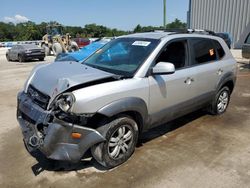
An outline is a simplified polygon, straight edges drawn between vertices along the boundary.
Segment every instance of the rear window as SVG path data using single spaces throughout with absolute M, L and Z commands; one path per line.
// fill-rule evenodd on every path
M 219 42 L 215 40 L 214 41 L 213 39 L 214 43 L 218 56 L 219 59 L 223 58 L 223 57 L 225 54 L 225 52 L 223 48 Z
M 217 56 L 214 44 L 213 44 L 212 40 L 208 39 L 200 38 L 195 38 L 191 40 L 191 47 L 193 50 L 193 59 L 192 64 L 200 64 L 216 60 L 217 58 Z
M 39 47 L 34 44 L 26 44 L 21 46 L 23 47 L 21 48 L 29 49 L 33 48 L 37 48 Z

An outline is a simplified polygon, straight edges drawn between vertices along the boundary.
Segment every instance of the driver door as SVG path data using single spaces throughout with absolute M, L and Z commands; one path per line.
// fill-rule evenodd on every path
M 179 40 L 170 41 L 165 47 L 159 54 L 155 62 L 155 63 L 162 62 L 168 62 L 174 64 L 176 69 L 175 73 L 166 75 L 153 75 L 149 76 L 150 95 L 149 99 L 150 103 L 149 108 L 150 120 L 150 124 L 153 126 L 158 125 L 171 120 L 184 114 L 190 111 L 192 106 L 194 95 L 195 97 L 195 79 L 194 81 L 195 70 L 191 68 L 188 68 L 189 59 L 188 45 L 187 40 L 183 39 L 177 39 Z
M 16 60 L 14 59 L 16 59 L 15 54 L 15 53 L 17 46 L 14 46 L 10 49 L 9 54 L 10 59 Z

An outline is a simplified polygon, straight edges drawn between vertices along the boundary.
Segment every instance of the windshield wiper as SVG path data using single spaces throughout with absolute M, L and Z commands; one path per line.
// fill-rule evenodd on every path
M 133 78 L 131 76 L 119 75 L 113 75 L 112 77 L 118 80 L 129 78 Z

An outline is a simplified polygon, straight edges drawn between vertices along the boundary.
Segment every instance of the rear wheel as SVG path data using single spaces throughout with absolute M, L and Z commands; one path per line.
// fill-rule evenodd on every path
M 216 95 L 215 98 L 212 103 L 210 107 L 210 113 L 214 115 L 218 115 L 223 114 L 226 110 L 228 106 L 230 99 L 230 94 L 231 94 L 230 90 L 227 86 L 223 86 L 225 87 L 222 87 Z
M 106 140 L 106 141 L 95 145 L 91 149 L 92 156 L 96 159 L 97 162 L 104 166 L 108 168 L 112 168 L 121 164 L 128 160 L 133 153 L 134 152 L 138 137 L 138 128 L 137 124 L 131 117 L 127 116 L 121 116 L 107 124 L 104 125 L 97 129 L 101 134 L 105 136 Z

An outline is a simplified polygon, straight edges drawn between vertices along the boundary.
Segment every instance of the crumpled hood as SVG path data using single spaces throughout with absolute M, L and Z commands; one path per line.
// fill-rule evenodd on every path
M 107 78 L 114 76 L 113 74 L 109 73 L 75 62 L 54 62 L 45 66 L 39 67 L 31 76 L 29 82 L 32 85 L 37 89 L 45 94 L 46 94 L 53 98 L 64 91 L 74 86 L 87 83 L 93 81 L 99 80 Z

